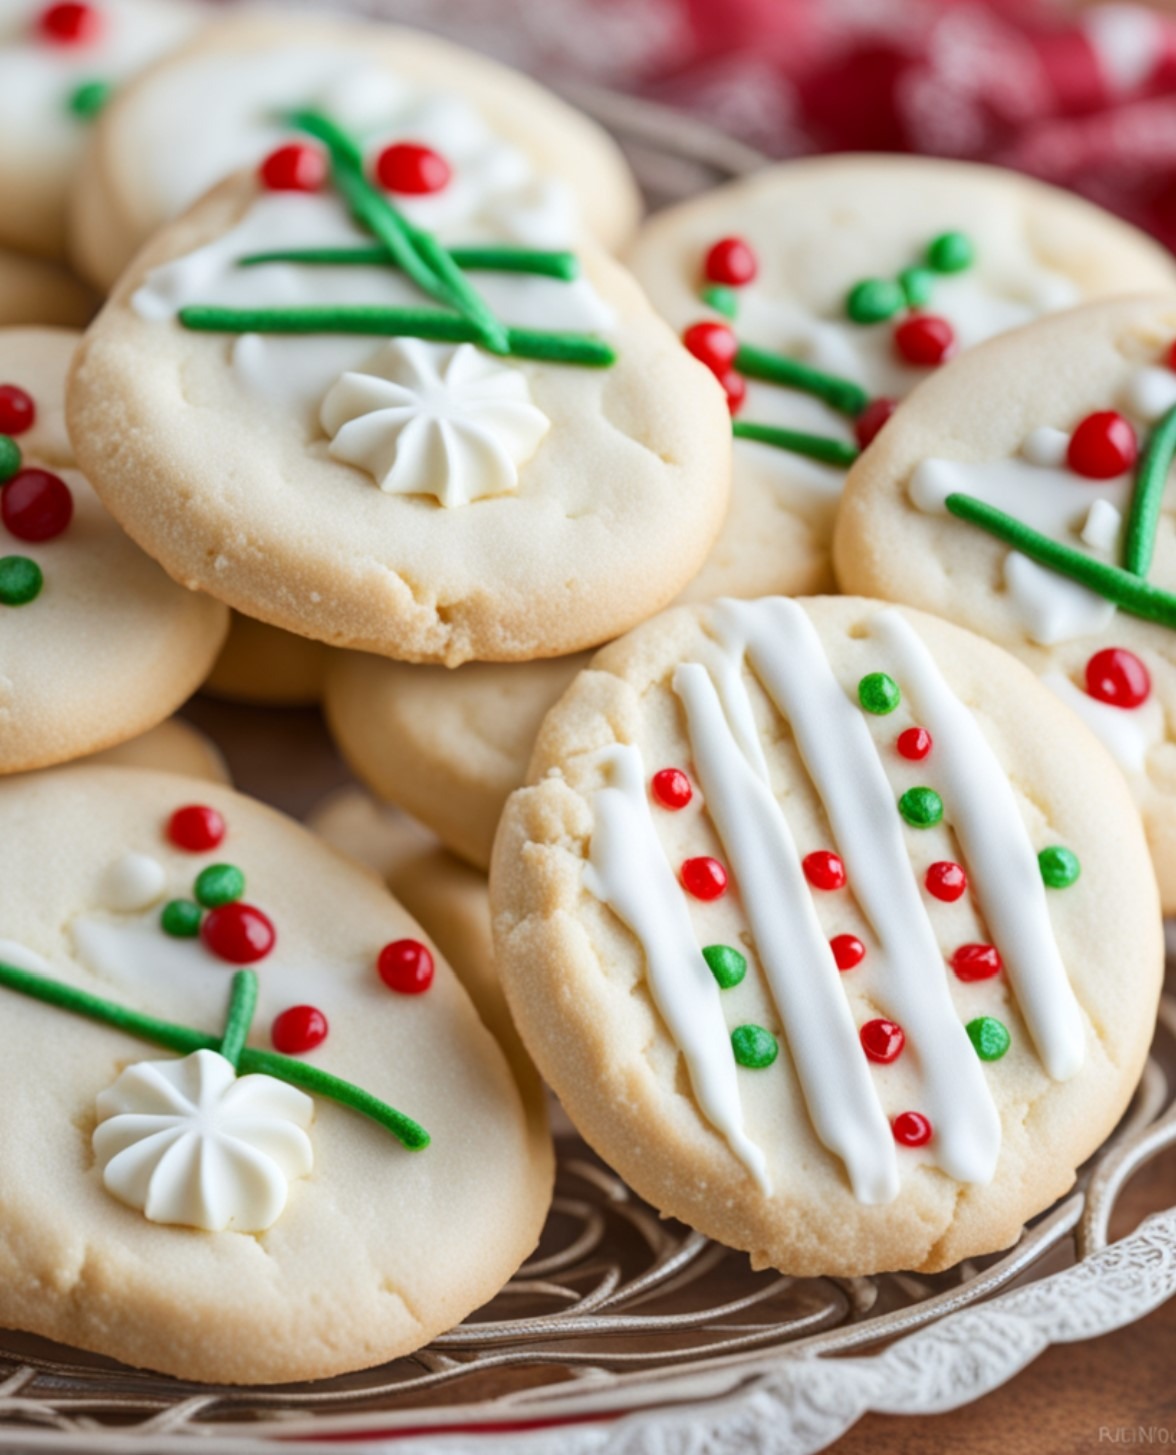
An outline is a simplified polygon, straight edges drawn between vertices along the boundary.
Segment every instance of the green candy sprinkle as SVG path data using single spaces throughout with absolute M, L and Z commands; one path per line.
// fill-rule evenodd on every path
M 935 275 L 932 270 L 919 266 L 907 267 L 900 273 L 898 280 L 908 307 L 918 308 L 927 304 L 930 300 L 934 289 Z
M 74 90 L 68 99 L 68 110 L 81 120 L 89 120 L 97 116 L 111 98 L 113 88 L 109 82 L 98 80 L 93 80 L 82 83 Z
M 211 909 L 241 899 L 245 889 L 245 878 L 240 869 L 230 864 L 214 864 L 206 868 L 197 876 L 194 887 L 195 897 L 199 904 Z
M 202 914 L 200 906 L 189 900 L 178 899 L 167 902 L 161 913 L 161 927 L 167 935 L 177 938 L 195 938 L 199 932 Z
M 726 990 L 738 985 L 745 977 L 747 970 L 747 960 L 740 952 L 730 946 L 718 944 L 705 947 L 702 951 L 703 956 L 721 990 Z
M 0 483 L 6 482 L 18 472 L 22 463 L 22 451 L 17 442 L 7 435 L 0 435 Z
M 720 284 L 708 284 L 701 289 L 700 298 L 711 308 L 730 319 L 735 319 L 738 312 L 738 295 L 734 289 Z
M 1072 886 L 1078 879 L 1081 872 L 1080 860 L 1072 851 L 1062 846 L 1051 846 L 1042 850 L 1038 855 L 1038 861 L 1043 882 L 1048 887 L 1054 889 L 1062 889 Z
M 1007 1029 L 999 1020 L 988 1016 L 981 1016 L 967 1023 L 966 1031 L 979 1057 L 985 1061 L 996 1061 L 1003 1057 L 1009 1048 L 1011 1038 Z
M 752 1024 L 738 1026 L 732 1033 L 731 1040 L 735 1059 L 740 1065 L 750 1069 L 764 1069 L 777 1059 L 779 1049 L 776 1037 L 762 1027 Z
M 846 312 L 852 321 L 861 324 L 873 324 L 890 318 L 904 306 L 904 295 L 899 283 L 883 279 L 867 279 L 858 283 L 850 290 L 846 302 Z
M 948 231 L 937 236 L 928 245 L 926 259 L 930 268 L 939 273 L 957 273 L 965 270 L 973 264 L 975 257 L 975 249 L 969 237 L 962 232 Z
M 929 828 L 939 823 L 943 816 L 943 803 L 938 793 L 928 787 L 920 786 L 911 788 L 904 792 L 899 800 L 899 809 L 905 821 L 913 827 L 920 828 Z
M 875 715 L 887 715 L 896 709 L 901 700 L 901 693 L 894 679 L 884 672 L 873 672 L 862 678 L 858 687 L 859 700 L 864 710 Z
M 14 555 L 0 558 L 0 604 L 16 607 L 29 603 L 39 595 L 43 587 L 43 574 L 38 564 L 26 557 Z

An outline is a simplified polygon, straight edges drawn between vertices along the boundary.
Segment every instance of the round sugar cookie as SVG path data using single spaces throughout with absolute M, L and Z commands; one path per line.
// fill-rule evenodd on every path
M 437 948 L 373 877 L 283 816 L 222 786 L 147 771 L 77 767 L 0 783 L 7 904 L 0 967 L 6 1041 L 0 1102 L 7 1175 L 0 1242 L 0 1322 L 183 1378 L 224 1383 L 284 1383 L 342 1374 L 410 1352 L 493 1296 L 535 1245 L 551 1194 L 551 1146 L 528 1117 L 508 1064 Z M 116 1029 L 99 1018 L 113 1006 L 133 1015 Z
M 627 259 L 655 307 L 728 383 L 735 435 L 732 504 L 724 529 L 687 598 L 697 602 L 725 595 L 798 594 L 833 589 L 830 540 L 847 465 L 897 401 L 955 353 L 1039 315 L 1106 294 L 1174 285 L 1176 268 L 1167 252 L 1146 236 L 1084 200 L 1012 172 L 986 166 L 916 157 L 844 155 L 787 162 L 664 211 L 644 224 Z
M 95 765 L 120 766 L 149 769 L 193 777 L 224 784 L 231 784 L 231 778 L 225 758 L 212 739 L 183 719 L 173 717 L 162 722 L 142 735 L 90 756 L 86 761 Z
M 226 641 L 202 690 L 215 696 L 235 701 L 265 705 L 313 705 L 321 699 L 330 653 L 321 643 L 283 631 L 233 612 Z
M 1127 775 L 1144 818 L 1166 912 L 1176 910 L 1176 501 L 1168 483 L 1176 416 L 1176 379 L 1171 352 L 1176 335 L 1176 297 L 1095 304 L 998 340 L 924 387 L 850 477 L 836 539 L 836 566 L 843 588 L 908 603 L 965 624 L 1017 654 L 1097 733 Z
M 0 623 L 4 730 L 0 737 L 0 773 L 17 772 L 83 756 L 139 735 L 171 713 L 200 685 L 218 651 L 227 626 L 227 610 L 217 602 L 179 587 L 111 519 L 78 469 L 62 416 L 65 378 L 79 336 L 63 329 L 0 329 L 0 473 L 7 477 L 0 494 Z
M 40 255 L 63 257 L 66 250 L 66 225 L 69 195 L 79 177 L 87 176 L 82 159 L 97 116 L 127 78 L 191 36 L 205 19 L 205 7 L 174 0 L 50 0 L 5 0 L 0 12 L 0 192 L 0 244 Z M 52 323 L 85 321 L 47 316 L 12 321 Z
M 989 643 L 929 616 L 856 598 L 766 599 L 667 612 L 599 654 L 544 722 L 525 786 L 509 800 L 496 841 L 490 882 L 497 961 L 517 1025 L 537 1065 L 594 1148 L 658 1210 L 788 1273 L 856 1276 L 902 1268 L 933 1271 L 1013 1243 L 1025 1221 L 1057 1199 L 1124 1110 L 1146 1058 L 1162 974 L 1161 917 L 1141 825 L 1121 776 L 1093 735 L 1018 662 Z
M 100 301 L 90 289 L 57 263 L 41 258 L 32 257 L 0 247 L 0 327 L 40 325 L 83 328 L 96 312 Z
M 402 142 L 415 146 L 402 194 L 408 214 L 430 228 L 449 220 L 469 230 L 459 241 L 476 242 L 506 226 L 510 235 L 542 247 L 573 245 L 585 229 L 611 249 L 627 240 L 641 212 L 635 182 L 615 142 L 598 125 L 527 77 L 441 39 L 404 29 L 347 18 L 284 14 L 233 17 L 209 26 L 188 46 L 145 74 L 104 111 L 72 206 L 72 252 L 79 270 L 107 292 L 142 244 L 213 185 L 300 136 L 282 121 L 285 113 L 321 106 L 380 146 Z M 436 170 L 420 170 L 420 147 L 436 153 L 452 174 L 439 189 Z

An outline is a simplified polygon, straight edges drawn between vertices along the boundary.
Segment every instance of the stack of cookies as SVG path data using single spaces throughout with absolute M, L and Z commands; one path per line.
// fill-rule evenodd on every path
M 847 1276 L 944 1267 L 1012 1244 L 1117 1124 L 1144 1065 L 1162 976 L 1161 907 L 1176 908 L 1176 505 L 1165 497 L 1176 441 L 1176 265 L 1157 245 L 1086 202 L 997 170 L 898 157 L 815 159 L 769 169 L 643 222 L 634 181 L 609 137 L 530 80 L 436 40 L 387 27 L 302 16 L 221 18 L 177 0 L 12 6 L 0 51 L 0 323 L 0 703 L 0 996 L 7 1035 L 0 1081 L 0 1322 L 195 1381 L 254 1383 L 323 1378 L 410 1353 L 492 1297 L 536 1246 L 553 1186 L 544 1081 L 592 1147 L 657 1209 L 786 1273 Z M 228 788 L 217 749 L 168 717 L 200 685 L 250 703 L 317 702 L 360 781 L 302 827 Z

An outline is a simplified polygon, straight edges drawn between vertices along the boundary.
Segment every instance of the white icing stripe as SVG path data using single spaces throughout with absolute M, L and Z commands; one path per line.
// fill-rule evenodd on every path
M 709 814 L 721 840 L 749 919 L 759 958 L 778 1011 L 812 1124 L 820 1140 L 845 1164 L 855 1195 L 865 1204 L 889 1203 L 900 1191 L 894 1141 L 879 1103 L 829 944 L 818 919 L 788 824 L 771 790 L 739 749 L 711 678 L 703 666 L 689 662 L 676 669 L 673 685 L 685 711 L 694 765 Z M 746 691 L 740 679 L 736 685 L 746 704 Z
M 715 608 L 716 626 L 729 653 L 747 656 L 754 672 L 790 725 L 804 763 L 825 808 L 854 895 L 880 944 L 885 965 L 876 982 L 885 992 L 885 1009 L 902 1027 L 923 1079 L 926 1111 L 936 1131 L 932 1149 L 937 1165 L 961 1182 L 984 1183 L 993 1177 L 1000 1148 L 1000 1121 L 978 1060 L 951 999 L 946 968 L 909 860 L 894 795 L 865 722 L 835 676 L 807 612 L 793 601 L 775 598 L 757 602 L 721 601 Z
M 1037 857 L 1005 773 L 973 715 L 950 690 L 920 636 L 896 611 L 887 610 L 874 617 L 870 629 L 886 652 L 921 724 L 932 734 L 936 778 L 942 787 L 952 827 L 960 843 L 975 897 L 1001 955 L 1037 1052 L 1051 1078 L 1062 1081 L 1078 1072 L 1085 1057 L 1085 1024 L 1056 944 Z
M 644 953 L 648 985 L 658 1010 L 687 1063 L 692 1087 L 704 1114 L 750 1171 L 765 1193 L 770 1193 L 765 1158 L 744 1131 L 736 1067 L 717 984 L 699 949 L 682 894 L 665 857 L 649 811 L 642 756 L 636 746 L 618 745 L 600 754 L 612 781 L 593 795 L 594 825 L 584 887 L 617 914 L 639 941 Z

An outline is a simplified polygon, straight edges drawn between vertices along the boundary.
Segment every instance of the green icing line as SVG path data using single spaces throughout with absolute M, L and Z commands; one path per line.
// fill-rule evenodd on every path
M 1062 846 L 1050 846 L 1039 852 L 1038 859 L 1042 879 L 1047 888 L 1062 889 L 1072 886 L 1080 877 L 1081 869 L 1079 858 L 1070 850 Z
M 730 946 L 718 944 L 703 948 L 702 954 L 719 987 L 724 990 L 732 988 L 742 982 L 747 972 L 747 961 L 744 955 Z
M 473 271 L 491 271 L 544 276 L 569 282 L 579 277 L 579 264 L 575 254 L 563 251 L 549 251 L 493 246 L 479 246 L 449 248 L 450 256 L 459 267 Z M 249 267 L 277 263 L 332 266 L 343 265 L 390 266 L 396 263 L 386 248 L 376 245 L 355 247 L 325 247 L 298 249 L 284 249 L 250 254 L 238 259 L 238 266 Z
M 15 607 L 27 604 L 36 598 L 43 588 L 44 580 L 42 570 L 35 561 L 23 556 L 14 555 L 0 558 L 0 604 Z
M 811 394 L 840 412 L 856 418 L 870 402 L 868 393 L 853 381 L 820 371 L 787 356 L 746 344 L 740 344 L 733 362 L 735 369 L 748 377 L 760 379 Z
M 1176 628 L 1176 596 L 1152 586 L 1135 574 L 1096 559 L 1043 535 L 1011 516 L 967 494 L 954 493 L 946 498 L 946 509 L 958 518 L 975 525 L 1043 565 L 1079 582 L 1128 613 L 1169 628 Z
M 700 297 L 708 306 L 732 320 L 736 318 L 738 311 L 738 296 L 735 289 L 721 284 L 707 284 L 701 289 Z
M 23 456 L 19 444 L 9 436 L 0 434 L 0 483 L 6 482 L 10 479 L 20 470 Z
M 1176 450 L 1176 405 L 1163 415 L 1152 434 L 1140 459 L 1128 520 L 1123 559 L 1123 567 L 1136 576 L 1146 577 L 1151 567 L 1160 512 L 1170 467 Z
M 233 975 L 230 1004 L 219 1053 L 237 1070 L 256 1008 L 258 994 L 258 980 L 255 973 L 247 970 L 239 970 Z
M 749 1069 L 762 1069 L 770 1065 L 776 1060 L 779 1048 L 776 1038 L 765 1028 L 752 1024 L 738 1026 L 731 1034 L 732 1049 L 737 1063 Z
M 734 437 L 766 444 L 830 464 L 847 468 L 855 462 L 860 452 L 856 447 L 830 437 L 810 434 L 778 427 L 734 420 L 732 427 Z

